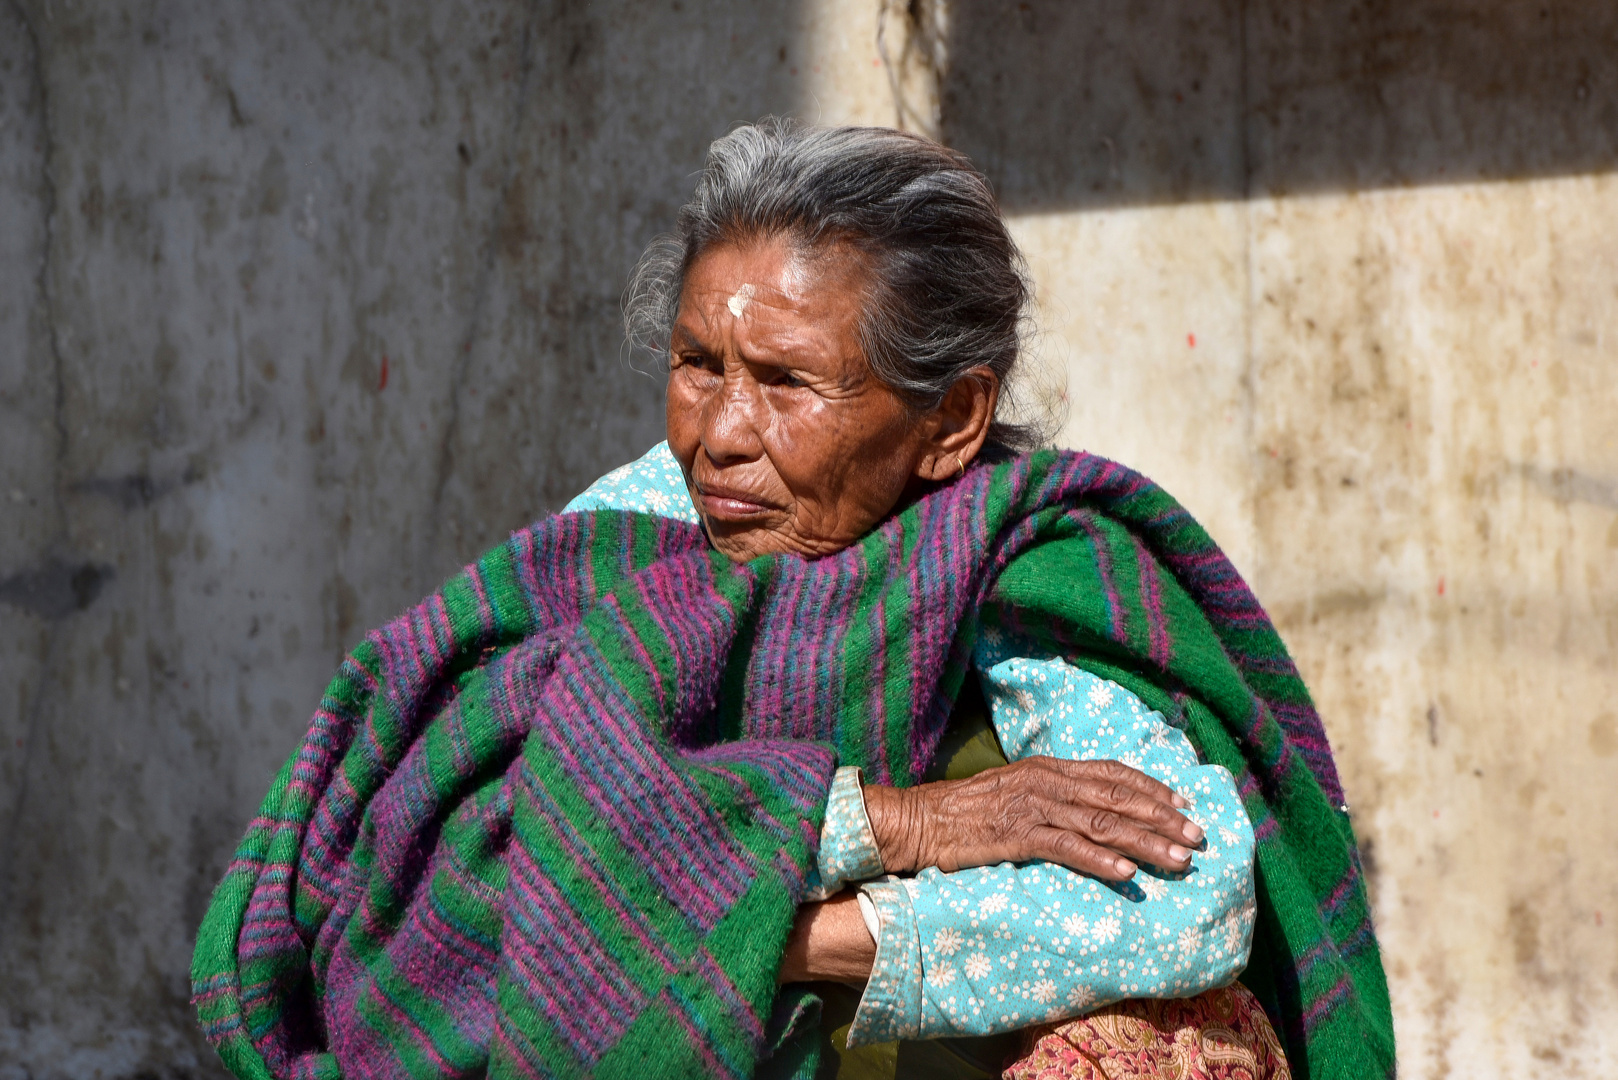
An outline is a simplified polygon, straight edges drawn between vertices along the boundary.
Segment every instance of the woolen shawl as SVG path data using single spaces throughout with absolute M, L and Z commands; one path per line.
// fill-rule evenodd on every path
M 1392 1075 L 1394 1033 L 1357 850 L 1327 740 L 1303 683 L 1268 618 L 1226 558 L 1176 501 L 1138 474 L 1096 456 L 1049 451 L 971 470 L 905 508 L 846 551 L 816 560 L 781 554 L 735 565 L 712 549 L 697 526 L 618 511 L 553 516 L 519 532 L 351 652 L 235 853 L 201 926 L 193 967 L 194 997 L 207 1036 L 241 1078 L 691 1076 L 809 1075 L 815 1066 L 814 998 L 776 987 L 780 959 L 814 856 L 827 791 L 838 764 L 861 765 L 872 784 L 915 784 L 936 749 L 980 632 L 999 625 L 1125 686 L 1186 731 L 1202 756 L 1232 771 L 1256 831 L 1258 919 L 1251 963 L 1243 978 L 1271 1013 L 1297 1076 L 1362 1078 Z

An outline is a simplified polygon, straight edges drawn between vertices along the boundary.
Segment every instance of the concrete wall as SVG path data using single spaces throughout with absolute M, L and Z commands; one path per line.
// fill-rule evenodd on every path
M 802 61 L 797 4 L 420 2 L 219 4 L 181 0 L 88 4 L 43 2 L 0 6 L 0 447 L 0 688 L 0 1076 L 85 1076 L 216 1069 L 187 1006 L 189 940 L 236 836 L 305 723 L 344 648 L 497 540 L 662 436 L 661 381 L 629 369 L 620 353 L 618 295 L 640 248 L 670 222 L 709 141 L 740 119 L 799 106 Z
M 1062 440 L 1131 462 L 1180 495 L 1234 556 L 1293 648 L 1326 718 L 1365 851 L 1395 1005 L 1403 1074 L 1411 1076 L 1618 1076 L 1618 744 L 1613 695 L 1618 686 L 1618 174 L 1618 10 L 1610 5 L 1422 2 L 1395 6 L 1303 2 L 1138 5 L 1087 0 L 1020 5 L 1016 20 L 979 5 L 957 5 L 942 105 L 945 138 L 974 154 L 998 182 L 1043 292 L 1046 358 L 1067 373 L 1071 415 Z
M 620 359 L 616 299 L 638 249 L 669 221 L 709 138 L 772 110 L 929 129 L 973 154 L 998 182 L 1041 289 L 1041 359 L 1066 383 L 1067 441 L 1119 457 L 1159 478 L 1211 526 L 1274 612 L 1322 703 L 1369 856 L 1407 1076 L 1600 1076 L 1618 1074 L 1617 738 L 1611 693 L 1618 664 L 1618 124 L 1618 15 L 1597 4 L 1068 3 L 909 5 L 866 0 L 615 3 L 388 0 L 372 5 L 22 2 L 0 7 L 0 814 L 0 1077 L 215 1073 L 185 1006 L 190 935 L 231 845 L 346 645 L 502 535 L 660 437 L 660 386 Z

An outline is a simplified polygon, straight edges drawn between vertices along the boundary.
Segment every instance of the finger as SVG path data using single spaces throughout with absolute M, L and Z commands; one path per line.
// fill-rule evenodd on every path
M 1082 791 L 1101 796 L 1105 805 L 1140 821 L 1172 838 L 1195 846 L 1202 841 L 1202 830 L 1176 811 L 1176 807 L 1186 808 L 1190 804 L 1166 785 L 1141 771 L 1116 761 L 1071 762 L 1044 759 L 1043 767 L 1060 777 L 1070 798 Z M 1072 801 L 1086 801 L 1082 795 Z
M 1125 881 L 1132 877 L 1137 868 L 1135 864 L 1112 851 L 1089 841 L 1077 833 L 1049 826 L 1042 826 L 1029 831 L 1027 838 L 1028 857 L 1062 865 L 1077 872 L 1108 881 Z
M 1161 781 L 1138 769 L 1116 760 L 1073 761 L 1046 757 L 1034 759 L 1068 777 L 1126 785 L 1156 800 L 1177 808 L 1189 806 L 1189 802 Z
M 1143 861 L 1177 873 L 1189 865 L 1192 853 L 1189 848 L 1141 827 L 1111 811 L 1094 808 L 1064 807 L 1052 814 L 1050 824 L 1077 834 L 1094 844 L 1107 848 L 1132 860 Z
M 1190 804 L 1188 800 L 1161 781 L 1138 769 L 1116 760 L 1101 760 L 1085 763 L 1091 766 L 1086 775 L 1091 778 L 1129 787 L 1177 810 L 1188 808 Z
M 1169 805 L 1129 784 L 1107 780 L 1081 779 L 1067 781 L 1060 793 L 1064 802 L 1076 807 L 1090 806 L 1108 810 L 1172 841 L 1194 847 L 1204 840 L 1203 830 Z

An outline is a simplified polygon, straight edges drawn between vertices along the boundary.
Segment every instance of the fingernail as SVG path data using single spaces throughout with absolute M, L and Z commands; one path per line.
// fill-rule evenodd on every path
M 1126 860 L 1118 860 L 1115 864 L 1115 869 L 1122 877 L 1126 878 L 1132 875 L 1136 871 L 1137 867 L 1132 863 Z
M 1172 805 L 1178 809 L 1183 809 L 1189 807 L 1190 802 L 1178 793 L 1173 793 L 1172 798 Z
M 1205 838 L 1205 831 L 1199 826 L 1194 823 L 1189 823 L 1186 828 L 1185 832 L 1189 840 L 1193 844 L 1199 844 Z
M 1181 862 L 1189 860 L 1191 854 L 1190 850 L 1179 845 L 1170 845 L 1169 852 L 1171 858 L 1177 862 Z

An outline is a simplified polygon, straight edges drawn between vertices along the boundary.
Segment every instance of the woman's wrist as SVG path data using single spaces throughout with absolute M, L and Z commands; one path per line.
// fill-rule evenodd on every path
M 854 892 L 844 892 L 826 901 L 801 905 L 784 953 L 778 979 L 781 983 L 822 980 L 858 984 L 869 978 L 876 955 L 876 943 L 868 929 Z
M 924 861 L 926 822 L 925 804 L 917 788 L 902 789 L 876 785 L 866 785 L 863 790 L 867 815 L 885 873 L 911 873 L 932 864 Z

